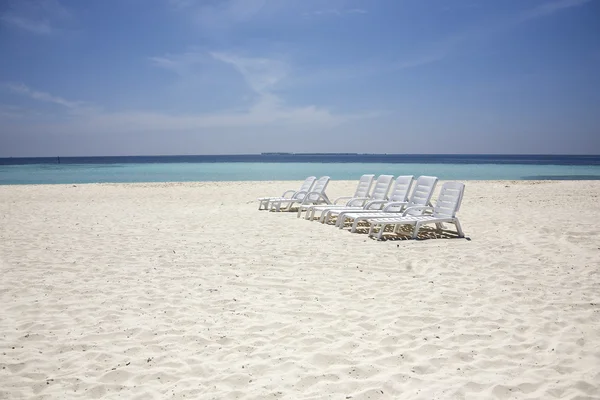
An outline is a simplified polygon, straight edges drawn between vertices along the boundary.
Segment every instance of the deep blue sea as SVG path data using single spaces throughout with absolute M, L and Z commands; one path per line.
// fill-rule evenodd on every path
M 0 184 L 58 184 L 112 182 L 233 181 L 300 180 L 310 175 L 329 175 L 332 179 L 354 180 L 364 173 L 402 175 L 433 175 L 445 180 L 600 180 L 600 156 L 532 155 L 434 155 L 318 154 L 270 154 L 256 155 L 145 156 L 21 158 L 0 158 Z

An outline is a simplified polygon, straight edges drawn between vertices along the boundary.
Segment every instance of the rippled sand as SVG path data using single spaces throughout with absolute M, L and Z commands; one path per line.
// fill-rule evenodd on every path
M 129 399 L 191 398 L 196 399 L 486 399 L 490 398 L 551 399 L 600 398 L 600 182 L 468 182 L 460 218 L 469 239 L 451 239 L 374 241 L 365 236 L 296 218 L 295 214 L 258 212 L 256 198 L 299 186 L 296 182 L 223 182 L 219 183 L 22 186 L 0 186 L 0 399 L 124 398 Z M 355 183 L 331 181 L 330 196 L 351 194 Z

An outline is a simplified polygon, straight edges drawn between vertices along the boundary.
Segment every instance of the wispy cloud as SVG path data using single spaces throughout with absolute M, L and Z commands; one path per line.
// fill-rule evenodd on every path
M 197 22 L 200 28 L 207 31 L 227 29 L 235 25 L 249 20 L 256 16 L 264 9 L 268 2 L 267 0 L 225 0 L 217 2 L 209 2 L 189 0 L 168 0 L 173 8 L 185 11 L 186 15 L 191 16 L 193 20 Z M 273 7 L 277 8 L 276 2 Z
M 81 102 L 67 100 L 61 97 L 55 96 L 48 93 L 34 90 L 25 85 L 26 84 L 18 83 L 7 82 L 2 85 L 12 92 L 21 95 L 28 97 L 32 99 L 44 102 L 56 104 L 67 108 L 72 110 L 79 109 L 85 106 L 85 103 Z
M 344 15 L 353 14 L 367 14 L 366 10 L 358 8 L 353 8 L 351 9 L 322 9 L 304 13 L 305 16 L 335 16 L 340 17 Z
M 33 20 L 9 14 L 4 15 L 0 16 L 0 21 L 7 25 L 22 29 L 36 34 L 40 34 L 45 35 L 50 34 L 54 31 L 47 20 Z
M 274 59 L 264 58 L 250 58 L 238 56 L 239 55 L 218 52 L 214 52 L 210 55 L 215 59 L 230 65 L 234 67 L 243 77 L 251 89 L 253 89 L 256 93 L 264 95 L 269 94 L 276 84 L 286 76 L 288 67 L 285 63 Z
M 167 3 L 172 7 L 177 9 L 181 9 L 188 8 L 195 5 L 197 1 L 193 0 L 167 0 Z
M 172 9 L 185 11 L 186 15 L 191 16 L 193 20 L 197 22 L 199 27 L 205 31 L 221 33 L 226 30 L 233 29 L 237 25 L 259 21 L 275 21 L 280 22 L 285 19 L 291 21 L 297 20 L 300 16 L 309 17 L 318 17 L 368 14 L 366 9 L 357 7 L 349 7 L 349 0 L 336 0 L 327 2 L 328 8 L 322 8 L 324 2 L 320 0 L 288 0 L 284 1 L 272 0 L 223 0 L 216 2 L 211 2 L 195 0 L 167 0 Z
M 546 16 L 551 15 L 560 11 L 585 5 L 593 0 L 557 0 L 544 3 L 523 13 L 519 18 L 519 22 L 521 22 L 537 18 Z
M 32 33 L 42 35 L 50 35 L 58 30 L 52 23 L 71 17 L 71 12 L 66 8 L 57 0 L 9 0 L 7 4 L 6 11 L 0 15 L 0 22 L 7 26 L 23 30 Z
M 21 119 L 27 116 L 26 112 L 23 108 L 11 105 L 0 104 L 0 119 L 5 120 L 12 120 Z
M 485 26 L 475 26 L 451 37 L 447 38 L 437 50 L 430 51 L 422 56 L 399 62 L 392 64 L 394 68 L 401 69 L 414 67 L 429 64 L 440 61 L 451 55 L 465 45 L 465 43 L 483 41 L 487 39 L 491 36 L 501 34 L 516 26 L 529 21 L 550 16 L 566 10 L 582 6 L 595 0 L 555 0 L 546 2 L 537 6 L 505 18 L 501 18 Z M 464 6 L 474 8 L 479 5 L 472 3 Z
M 306 126 L 328 128 L 354 120 L 375 117 L 379 113 L 371 112 L 350 115 L 334 113 L 327 109 L 313 105 L 299 106 L 290 106 L 274 91 L 280 81 L 286 79 L 288 68 L 286 64 L 276 59 L 244 57 L 238 54 L 223 52 L 215 52 L 205 55 L 196 55 L 187 52 L 185 57 L 175 55 L 151 58 L 155 65 L 177 73 L 182 64 L 181 59 L 187 60 L 209 58 L 216 62 L 227 64 L 243 77 L 245 82 L 256 96 L 253 102 L 245 109 L 225 110 L 208 113 L 180 114 L 139 110 L 108 112 L 80 101 L 69 100 L 57 95 L 33 89 L 23 83 L 5 83 L 1 85 L 13 93 L 38 101 L 62 106 L 67 112 L 66 119 L 58 125 L 45 125 L 48 131 L 54 129 L 61 132 L 127 132 L 190 131 L 212 128 L 222 128 L 283 127 Z M 5 107 L 0 116 L 7 118 L 17 113 L 16 109 Z
M 198 51 L 188 51 L 188 52 L 177 54 L 167 54 L 163 56 L 159 56 L 149 57 L 149 61 L 155 66 L 169 71 L 181 76 L 190 76 L 197 70 L 198 66 L 205 64 L 209 58 L 205 53 Z

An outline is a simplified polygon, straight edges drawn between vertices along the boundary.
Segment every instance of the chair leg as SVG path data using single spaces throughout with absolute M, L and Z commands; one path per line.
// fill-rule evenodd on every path
M 461 225 L 457 217 L 456 219 L 455 217 L 454 222 L 454 223 L 456 227 L 459 237 L 464 237 L 464 233 L 462 229 Z
M 359 218 L 355 218 L 352 225 L 351 230 L 352 233 L 356 232 L 359 222 L 360 224 L 360 220 Z M 369 235 L 372 231 L 372 225 L 369 232 Z
M 328 215 L 328 211 L 324 210 L 321 215 L 319 219 L 319 222 L 323 224 L 326 220 Z
M 346 218 L 345 214 L 341 213 L 340 213 L 337 218 L 335 225 L 337 228 L 342 229 L 344 228 Z
M 356 232 L 357 229 L 360 222 L 366 221 L 368 219 L 365 217 L 358 217 L 354 219 L 352 226 L 352 232 Z
M 412 239 L 417 239 L 418 233 L 421 227 L 421 223 L 419 222 L 417 222 L 414 227 L 412 237 Z
M 345 226 L 346 220 L 346 214 L 344 213 L 340 213 L 337 215 L 337 219 L 335 225 L 337 227 L 342 230 Z
M 380 229 L 378 233 L 377 240 L 382 240 L 382 236 L 384 232 L 386 225 L 387 224 L 381 224 L 380 227 Z
M 374 223 L 373 222 L 370 226 L 368 234 L 369 237 L 372 237 L 374 232 L 374 229 L 376 224 Z
M 332 217 L 334 216 L 332 212 L 329 212 L 324 222 L 324 224 L 328 224 L 332 221 Z

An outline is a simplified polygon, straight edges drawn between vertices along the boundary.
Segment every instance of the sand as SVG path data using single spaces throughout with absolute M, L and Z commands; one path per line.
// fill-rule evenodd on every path
M 0 399 L 168 399 L 577 399 L 600 399 L 600 182 L 497 182 L 468 182 L 460 218 L 468 239 L 450 239 L 374 241 L 365 236 L 296 218 L 295 214 L 257 211 L 257 196 L 279 194 L 301 182 L 250 182 L 20 186 L 0 186 Z M 331 181 L 330 196 L 351 194 L 355 182 Z

